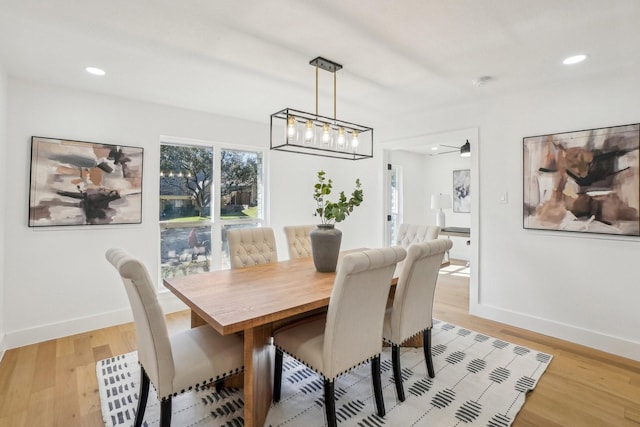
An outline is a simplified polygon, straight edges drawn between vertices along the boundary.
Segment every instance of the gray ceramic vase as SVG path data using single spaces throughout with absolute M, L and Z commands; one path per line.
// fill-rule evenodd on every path
M 310 232 L 310 236 L 312 249 L 312 254 L 315 267 L 318 272 L 334 272 L 336 269 L 340 249 L 342 234 L 341 230 L 335 228 L 334 224 L 318 224 L 317 228 Z

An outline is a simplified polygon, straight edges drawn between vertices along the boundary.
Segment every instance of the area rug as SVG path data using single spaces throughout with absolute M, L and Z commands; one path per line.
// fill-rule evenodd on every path
M 375 412 L 369 365 L 364 365 L 338 378 L 335 385 L 337 415 L 340 426 L 359 426 L 363 427 L 384 426 L 402 427 L 425 426 L 482 426 L 499 427 L 510 426 L 525 401 L 526 394 L 533 390 L 553 356 L 434 319 L 432 350 L 436 376 L 432 379 L 427 376 L 422 349 L 403 348 L 401 353 L 402 371 L 406 400 L 401 403 L 397 402 L 392 373 L 391 355 L 388 349 L 384 350 L 381 359 L 382 378 L 386 417 L 378 417 Z M 322 382 L 314 372 L 290 358 L 285 358 L 281 401 L 271 406 L 265 426 L 273 427 L 282 426 L 320 427 L 325 425 Z M 97 362 L 97 372 L 103 417 L 106 426 L 130 426 L 135 416 L 139 383 L 139 368 L 136 351 Z M 241 389 L 222 389 L 219 393 L 212 387 L 182 394 L 174 398 L 172 426 L 228 426 L 243 426 L 243 395 Z M 151 388 L 143 426 L 158 425 L 159 405 L 154 392 Z

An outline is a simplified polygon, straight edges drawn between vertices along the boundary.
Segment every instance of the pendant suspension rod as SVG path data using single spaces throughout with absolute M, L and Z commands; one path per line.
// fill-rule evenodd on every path
M 336 73 L 338 70 L 342 69 L 342 65 L 332 61 L 326 59 L 321 57 L 318 57 L 310 61 L 310 65 L 315 66 L 316 70 L 316 117 L 318 114 L 318 85 L 319 81 L 318 72 L 319 68 L 325 70 L 334 74 L 334 92 L 333 96 L 334 106 L 334 121 L 337 120 L 337 106 L 336 97 L 337 99 L 336 86 L 337 86 L 336 81 L 337 80 Z
M 336 89 L 337 73 L 335 72 L 333 73 L 334 79 L 334 95 L 333 99 L 334 113 L 334 121 L 335 121 L 337 117 L 336 110 Z

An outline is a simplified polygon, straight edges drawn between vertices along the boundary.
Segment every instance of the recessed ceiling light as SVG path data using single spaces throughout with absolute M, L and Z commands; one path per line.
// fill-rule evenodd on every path
M 432 151 L 436 151 L 440 148 L 437 146 L 432 146 L 431 149 Z
M 95 67 L 89 66 L 84 69 L 87 71 L 87 72 L 93 75 L 100 76 L 104 76 L 106 73 L 103 69 Z
M 563 64 L 568 65 L 576 64 L 581 62 L 585 60 L 588 56 L 584 54 L 580 54 L 574 56 L 568 57 L 563 60 Z

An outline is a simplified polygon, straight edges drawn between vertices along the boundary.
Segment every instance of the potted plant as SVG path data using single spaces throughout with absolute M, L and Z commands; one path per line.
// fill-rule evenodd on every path
M 320 217 L 321 223 L 310 234 L 314 263 L 317 271 L 324 272 L 331 272 L 335 271 L 339 254 L 342 234 L 340 230 L 335 228 L 335 223 L 344 221 L 363 200 L 363 192 L 360 181 L 356 179 L 354 191 L 348 199 L 343 190 L 339 195 L 337 202 L 332 202 L 328 198 L 332 191 L 332 180 L 327 178 L 325 172 L 321 170 L 317 174 L 318 180 L 314 187 L 314 196 L 317 206 L 314 214 Z

